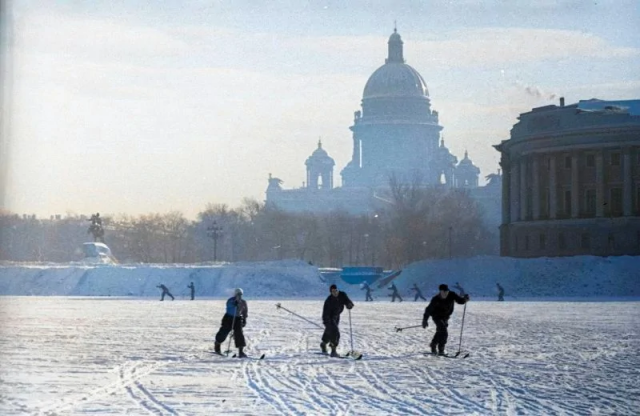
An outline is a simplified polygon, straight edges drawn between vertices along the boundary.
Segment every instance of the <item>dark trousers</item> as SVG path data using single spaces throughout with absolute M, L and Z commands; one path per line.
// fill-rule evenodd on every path
M 340 338 L 339 324 L 339 320 L 336 322 L 325 323 L 325 328 L 324 332 L 322 336 L 322 342 L 326 344 L 331 344 L 336 347 L 338 346 Z
M 403 300 L 400 295 L 396 292 L 394 292 L 390 295 L 392 298 L 392 302 L 395 302 L 396 297 L 398 298 L 401 303 Z
M 431 317 L 436 326 L 436 331 L 430 345 L 437 345 L 440 351 L 444 351 L 444 349 L 448 339 L 448 319 L 441 319 Z
M 194 300 L 194 290 L 192 289 L 190 294 L 191 296 L 191 300 Z
M 167 295 L 173 300 L 174 300 L 174 296 L 168 291 L 163 291 L 161 297 L 161 301 L 163 301 L 166 294 Z
M 364 301 L 373 301 L 373 299 L 369 290 L 368 292 L 367 290 L 366 295 L 366 300 Z
M 498 301 L 504 301 L 504 295 L 503 293 L 499 293 L 498 296 Z
M 237 348 L 245 347 L 246 345 L 242 325 L 242 317 L 236 317 L 234 322 L 234 317 L 231 315 L 225 314 L 222 319 L 221 326 L 218 332 L 215 337 L 216 343 L 222 344 L 225 340 L 230 332 L 233 330 L 234 341 Z
M 416 293 L 414 301 L 417 301 L 419 298 L 426 301 L 426 300 L 421 293 Z

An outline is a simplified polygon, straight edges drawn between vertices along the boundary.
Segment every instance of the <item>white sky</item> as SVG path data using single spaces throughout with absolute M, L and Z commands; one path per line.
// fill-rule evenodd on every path
M 637 1 L 530 1 L 316 1 L 243 2 L 233 1 L 82 1 L 24 0 L 11 2 L 10 49 L 4 49 L 5 123 L 4 162 L 8 161 L 5 208 L 18 213 L 52 214 L 101 212 L 138 214 L 179 210 L 192 217 L 209 203 L 239 204 L 243 196 L 263 199 L 269 172 L 285 181 L 285 188 L 299 187 L 305 179 L 305 162 L 321 136 L 324 147 L 336 161 L 335 178 L 351 157 L 351 124 L 369 75 L 384 62 L 394 19 L 403 38 L 405 60 L 422 74 L 428 84 L 433 108 L 439 112 L 446 143 L 460 159 L 466 148 L 484 175 L 497 170 L 499 155 L 491 146 L 507 138 L 518 114 L 565 97 L 568 104 L 584 98 L 627 99 L 640 98 L 640 11 Z

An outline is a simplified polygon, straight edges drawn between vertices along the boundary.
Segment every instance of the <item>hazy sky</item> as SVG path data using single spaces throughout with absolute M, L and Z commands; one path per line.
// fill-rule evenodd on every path
M 102 212 L 137 214 L 179 210 L 192 217 L 210 202 L 238 206 L 243 196 L 264 199 L 269 172 L 285 181 L 284 188 L 300 187 L 306 176 L 304 163 L 322 137 L 323 146 L 336 161 L 335 178 L 351 157 L 353 112 L 359 109 L 364 85 L 373 71 L 384 63 L 395 19 L 404 43 L 405 60 L 426 79 L 433 109 L 438 110 L 446 144 L 461 159 L 466 148 L 484 175 L 498 170 L 499 153 L 491 146 L 507 139 L 518 114 L 565 97 L 568 104 L 587 98 L 616 99 L 640 98 L 640 10 L 638 1 L 544 1 L 342 1 L 147 1 L 88 1 L 20 0 L 10 3 L 10 53 L 5 48 L 5 120 L 10 121 L 10 136 L 5 133 L 4 160 L 8 160 L 5 208 L 18 213 L 53 214 Z

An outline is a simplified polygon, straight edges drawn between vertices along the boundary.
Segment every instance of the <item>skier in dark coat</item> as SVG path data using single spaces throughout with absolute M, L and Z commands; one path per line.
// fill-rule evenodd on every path
M 195 288 L 193 282 L 191 282 L 190 285 L 186 286 L 190 289 L 190 294 L 191 300 L 194 300 Z
M 498 283 L 496 283 L 498 291 L 498 301 L 504 301 L 504 290 L 502 286 Z
M 174 296 L 170 293 L 168 288 L 163 284 L 161 284 L 155 287 L 162 289 L 161 299 L 159 300 L 163 301 L 165 296 L 166 295 L 170 296 L 173 302 L 174 298 Z
M 331 349 L 331 357 L 339 357 L 336 351 L 340 338 L 339 323 L 340 319 L 340 315 L 343 311 L 345 306 L 350 310 L 355 306 L 345 292 L 340 292 L 335 284 L 330 285 L 330 294 L 326 299 L 324 304 L 322 318 L 325 328 L 320 346 L 323 353 L 327 353 L 327 344 Z
M 364 282 L 362 287 L 361 290 L 366 290 L 366 297 L 365 301 L 373 301 L 373 299 L 371 295 L 371 289 L 368 283 L 366 282 Z
M 417 285 L 417 284 L 414 283 L 413 289 L 412 287 L 411 290 L 416 292 L 414 301 L 417 301 L 419 298 L 426 301 L 426 297 L 425 299 L 421 292 Z
M 243 329 L 246 324 L 246 320 L 248 316 L 248 307 L 246 301 L 242 299 L 243 291 L 241 288 L 236 288 L 234 296 L 228 299 L 226 303 L 226 312 L 222 319 L 220 328 L 215 337 L 214 349 L 216 353 L 221 354 L 221 345 L 225 340 L 229 333 L 233 330 L 234 342 L 239 351 L 237 356 L 244 359 L 247 355 L 242 351 L 246 345 Z
M 454 310 L 454 302 L 460 304 L 464 304 L 469 300 L 469 296 L 460 297 L 455 292 L 451 292 L 446 284 L 439 285 L 439 293 L 432 298 L 424 313 L 422 327 L 425 328 L 428 326 L 428 318 L 431 317 L 436 326 L 436 332 L 430 344 L 431 352 L 434 354 L 445 355 L 445 347 L 448 337 L 448 321 Z
M 392 292 L 389 296 L 393 297 L 392 298 L 391 302 L 395 302 L 396 297 L 398 298 L 401 303 L 403 300 L 399 293 L 398 292 L 397 288 L 393 282 L 389 288 Z

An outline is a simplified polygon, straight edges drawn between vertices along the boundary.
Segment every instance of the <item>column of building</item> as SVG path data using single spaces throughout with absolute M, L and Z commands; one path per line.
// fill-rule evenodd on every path
M 532 192 L 532 201 L 533 205 L 532 209 L 533 219 L 537 221 L 540 217 L 540 188 L 539 173 L 540 175 L 539 166 L 539 156 L 534 154 L 532 157 L 532 183 L 533 187 Z
M 549 219 L 555 219 L 557 215 L 557 187 L 556 164 L 556 158 L 554 154 L 549 155 Z
M 604 217 L 604 177 L 603 154 L 603 150 L 598 150 L 595 156 L 595 161 L 596 173 L 595 177 L 596 187 L 596 217 Z
M 579 177 L 579 157 L 578 152 L 574 152 L 571 156 L 571 218 L 578 218 L 580 209 L 580 200 Z
M 623 150 L 623 216 L 631 216 L 633 209 L 633 202 L 632 204 L 633 197 L 632 186 L 631 157 L 631 148 L 625 147 Z
M 511 222 L 515 222 L 520 220 L 519 187 L 519 163 L 516 161 L 512 161 L 510 168 L 511 168 L 510 177 L 510 187 L 511 191 L 510 198 L 510 202 Z
M 502 224 L 509 224 L 511 221 L 511 197 L 512 191 L 510 187 L 511 183 L 511 169 L 508 157 L 505 156 L 505 153 L 502 153 L 501 160 L 500 164 L 502 169 L 503 174 L 502 183 Z
M 519 188 L 520 210 L 520 220 L 523 221 L 527 219 L 527 164 L 527 160 L 524 156 L 520 160 L 520 167 L 519 171 L 520 175 Z

